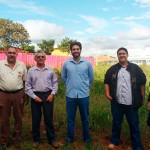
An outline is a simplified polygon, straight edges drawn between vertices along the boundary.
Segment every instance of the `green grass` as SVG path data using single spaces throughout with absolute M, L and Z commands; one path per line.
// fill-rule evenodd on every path
M 65 92 L 65 87 L 61 79 L 60 80 L 61 70 L 55 69 L 59 82 L 59 88 L 57 96 L 55 97 L 54 116 L 54 121 L 56 132 L 57 139 L 60 144 L 60 150 L 105 150 L 106 146 L 109 142 L 111 134 L 111 122 L 112 118 L 110 110 L 110 102 L 105 98 L 104 93 L 104 87 L 103 82 L 105 73 L 109 66 L 109 65 L 100 64 L 94 69 L 95 75 L 94 83 L 91 88 L 90 101 L 90 128 L 93 141 L 91 145 L 85 145 L 82 140 L 82 129 L 80 117 L 79 112 L 77 112 L 76 125 L 76 131 L 75 142 L 70 145 L 65 145 L 64 142 L 66 137 L 67 131 L 66 111 Z M 31 117 L 30 104 L 27 106 L 25 106 L 23 122 L 22 137 L 22 150 L 32 150 L 32 145 L 31 122 Z M 140 118 L 140 125 L 142 140 L 145 150 L 149 150 L 148 144 L 150 144 L 149 140 L 150 138 L 150 130 L 146 124 L 147 114 L 148 113 L 146 104 L 147 106 L 146 100 L 144 106 L 139 110 Z M 126 119 L 124 118 L 122 129 L 122 136 L 123 142 L 130 146 L 130 141 L 129 128 Z M 41 133 L 42 143 L 38 149 L 43 150 L 52 149 L 52 147 L 47 144 L 47 140 L 45 132 L 45 128 L 42 119 L 41 128 Z M 143 70 L 147 76 L 146 96 L 150 90 L 149 84 L 150 80 L 150 66 L 142 66 Z M 14 120 L 15 119 L 11 118 L 11 131 L 10 133 L 12 137 L 13 132 L 12 127 L 13 129 Z M 10 149 L 12 146 L 10 144 Z

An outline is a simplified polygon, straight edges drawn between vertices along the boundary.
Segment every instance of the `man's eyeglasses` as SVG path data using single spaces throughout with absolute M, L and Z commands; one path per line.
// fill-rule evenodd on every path
M 36 58 L 45 58 L 45 56 L 36 56 Z

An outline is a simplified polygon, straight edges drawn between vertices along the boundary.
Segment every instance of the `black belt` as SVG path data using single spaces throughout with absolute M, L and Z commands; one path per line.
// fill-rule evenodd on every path
M 52 92 L 51 88 L 50 90 L 45 92 L 44 90 L 44 92 L 38 91 L 34 91 L 34 93 L 48 93 Z
M 17 93 L 23 89 L 22 87 L 21 89 L 20 89 L 13 91 L 5 91 L 1 89 L 0 88 L 0 92 L 11 94 Z

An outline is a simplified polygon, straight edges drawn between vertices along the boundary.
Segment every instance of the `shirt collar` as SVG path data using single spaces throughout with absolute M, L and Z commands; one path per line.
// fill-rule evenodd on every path
M 48 66 L 44 65 L 46 66 L 41 70 L 48 70 L 49 69 Z M 34 69 L 35 70 L 40 70 L 37 66 L 37 64 Z
M 7 59 L 5 59 L 4 62 L 5 65 L 9 66 Z M 15 66 L 19 65 L 19 62 L 16 60 Z
M 81 56 L 80 59 L 78 63 L 85 61 L 84 60 Z M 76 63 L 72 57 L 70 60 L 70 62 L 72 62 Z

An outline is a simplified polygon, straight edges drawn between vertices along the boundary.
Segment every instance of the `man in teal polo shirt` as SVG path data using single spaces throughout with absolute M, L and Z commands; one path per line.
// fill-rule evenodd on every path
M 91 64 L 88 60 L 81 58 L 80 53 L 81 55 L 82 46 L 80 42 L 75 41 L 70 44 L 70 48 L 73 58 L 69 60 L 66 61 L 63 65 L 62 69 L 62 73 L 61 75 L 64 82 L 66 86 L 66 105 L 67 113 L 68 129 L 67 142 L 70 143 L 74 141 L 75 118 L 76 116 L 77 107 L 78 107 L 80 112 L 82 124 L 83 134 L 83 140 L 86 142 L 90 142 L 91 140 L 89 129 L 89 97 L 90 87 L 93 81 L 94 77 L 93 69 Z

